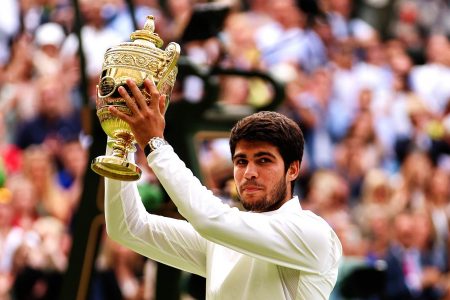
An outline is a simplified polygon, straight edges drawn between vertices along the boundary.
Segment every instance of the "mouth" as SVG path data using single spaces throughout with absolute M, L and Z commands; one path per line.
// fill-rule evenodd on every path
M 243 185 L 242 187 L 242 191 L 249 194 L 257 192 L 263 189 L 262 188 L 262 187 L 258 185 L 253 185 L 253 184 L 251 185 Z

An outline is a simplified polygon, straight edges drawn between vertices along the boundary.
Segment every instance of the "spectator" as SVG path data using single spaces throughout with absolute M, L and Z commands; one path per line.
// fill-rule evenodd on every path
M 443 113 L 448 101 L 450 98 L 450 87 L 446 84 L 450 79 L 450 43 L 447 36 L 439 34 L 433 34 L 428 37 L 426 47 L 426 64 L 414 66 L 411 71 L 411 89 L 415 92 L 423 99 L 427 109 L 429 109 L 432 113 L 437 114 Z
M 44 144 L 52 154 L 55 154 L 65 139 L 72 139 L 79 136 L 81 129 L 81 122 L 79 114 L 73 108 L 69 96 L 69 92 L 66 86 L 58 80 L 54 80 L 55 76 L 49 77 L 41 77 L 38 85 L 39 99 L 38 114 L 33 119 L 20 123 L 16 139 L 16 143 L 21 149 L 25 149 L 31 145 Z
M 395 201 L 401 205 L 403 205 L 403 209 L 409 207 L 419 209 L 423 209 L 425 204 L 425 190 L 433 172 L 433 166 L 430 159 L 425 152 L 415 151 L 407 155 L 402 164 L 402 167 L 399 176 L 398 188 L 393 195 Z
M 6 0 L 2 2 L 2 7 L 0 19 L 0 66 L 3 67 L 7 62 L 13 54 L 9 46 L 10 41 L 16 36 L 19 31 L 20 27 L 20 17 L 19 19 L 20 10 L 18 1 L 14 0 Z
M 126 1 L 117 1 L 108 4 L 108 8 L 104 9 L 110 11 L 112 15 L 108 18 L 106 26 L 115 32 L 119 33 L 123 41 L 126 41 L 130 39 L 130 34 L 137 29 L 143 28 L 147 15 L 154 15 L 156 22 L 155 27 L 156 25 L 155 31 L 159 33 L 164 33 L 167 21 L 164 18 L 157 0 L 139 0 L 133 1 L 135 21 L 138 28 L 134 28 L 133 23 L 132 16 L 127 5 Z M 162 37 L 164 41 L 167 38 Z
M 384 299 L 440 299 L 442 292 L 436 283 L 439 277 L 436 269 L 422 261 L 423 257 L 419 243 L 419 238 L 423 238 L 418 234 L 419 226 L 423 227 L 423 223 L 417 222 L 417 218 L 419 215 L 411 211 L 405 211 L 395 216 L 393 226 L 395 236 L 385 259 L 388 265 L 387 278 L 387 282 Z
M 68 202 L 69 210 L 72 212 L 78 208 L 83 186 L 83 182 L 88 163 L 88 154 L 86 150 L 78 139 L 64 141 L 55 158 L 59 163 L 59 167 L 57 171 L 58 181 L 58 185 L 62 187 L 64 195 L 65 201 Z
M 362 232 L 363 236 L 367 239 L 368 243 L 368 250 L 366 254 L 368 261 L 373 262 L 380 261 L 384 260 L 389 250 L 391 244 L 392 238 L 392 232 L 391 227 L 394 216 L 390 211 L 374 210 L 369 213 L 365 214 L 364 226 L 362 228 Z M 361 219 L 364 216 L 360 216 Z
M 382 211 L 385 216 L 384 220 L 388 220 L 403 209 L 403 207 L 398 207 L 398 203 L 394 202 L 392 196 L 394 192 L 394 188 L 391 183 L 389 175 L 384 171 L 382 169 L 372 168 L 364 176 L 361 188 L 361 196 L 358 202 L 352 210 L 352 214 L 354 219 L 365 234 L 370 235 L 369 233 L 372 229 L 372 215 L 374 215 L 374 222 L 377 222 L 378 218 L 382 218 L 375 212 Z
M 333 222 L 341 222 L 341 219 L 346 219 L 350 217 L 348 207 L 349 193 L 348 186 L 343 178 L 335 172 L 331 170 L 324 169 L 314 172 L 310 181 L 304 201 L 302 205 L 305 209 L 309 209 L 321 216 L 333 226 Z
M 427 108 L 423 101 L 411 92 L 404 101 L 405 110 L 396 112 L 404 115 L 406 112 L 407 119 L 404 124 L 396 124 L 406 129 L 404 135 L 399 135 L 395 141 L 395 150 L 399 160 L 403 160 L 411 151 L 418 150 L 429 153 L 432 148 L 432 135 L 430 129 L 436 116 Z M 401 119 L 403 116 L 399 115 Z
M 72 21 L 71 14 L 66 13 L 65 16 L 70 18 L 65 20 L 61 20 L 60 15 L 61 10 L 67 5 L 67 0 L 32 0 L 30 1 L 20 1 L 21 7 L 21 20 L 23 23 L 23 28 L 24 32 L 29 33 L 34 33 L 36 29 L 42 24 L 49 22 L 63 21 L 68 22 Z
M 39 205 L 39 199 L 36 194 L 35 189 L 33 182 L 21 174 L 15 176 L 8 179 L 7 185 L 12 195 L 12 202 L 13 212 L 12 225 L 13 225 L 26 231 L 31 229 L 34 223 L 39 217 L 38 207 Z
M 287 86 L 287 98 L 284 104 L 287 114 L 292 114 L 302 127 L 304 131 L 306 143 L 305 155 L 305 159 L 308 165 L 310 173 L 321 168 L 330 168 L 334 165 L 333 158 L 333 151 L 334 145 L 330 127 L 332 126 L 328 120 L 330 109 L 329 104 L 332 87 L 332 82 L 331 73 L 326 69 L 318 69 L 308 76 L 300 74 Z M 301 85 L 294 90 L 290 87 L 301 80 Z
M 1 111 L 7 113 L 7 127 L 10 140 L 16 135 L 16 128 L 18 123 L 24 122 L 36 116 L 37 112 L 37 95 L 36 82 L 33 76 L 33 66 L 32 62 L 33 56 L 34 46 L 32 42 L 32 37 L 27 34 L 20 34 L 14 40 L 11 47 L 12 52 L 11 57 L 8 63 L 5 67 L 2 75 L 0 75 L 3 81 L 0 96 L 0 105 Z
M 431 250 L 435 255 L 435 261 L 440 270 L 444 272 L 448 272 L 450 267 L 448 258 L 449 250 L 449 217 L 447 213 L 450 206 L 450 179 L 448 170 L 437 167 L 434 170 L 425 188 L 425 209 L 428 214 L 431 228 L 430 229 L 434 234 L 433 240 L 431 246 Z
M 362 19 L 353 16 L 353 0 L 329 0 L 329 9 L 327 12 L 330 24 L 335 38 L 341 41 L 345 41 L 355 45 L 373 37 L 376 33 L 375 29 Z
M 231 13 L 226 19 L 223 32 L 223 45 L 225 48 L 226 57 L 222 60 L 223 67 L 242 69 L 246 70 L 259 69 L 263 68 L 260 58 L 260 53 L 256 46 L 255 36 L 254 38 L 255 31 L 258 27 L 252 24 L 253 20 L 249 14 L 245 13 Z
M 80 9 L 85 23 L 81 30 L 81 37 L 83 41 L 83 49 L 86 60 L 86 70 L 89 77 L 98 77 L 101 71 L 104 55 L 107 49 L 124 41 L 120 34 L 107 27 L 106 21 L 102 13 L 102 3 L 97 1 L 82 0 L 84 1 L 80 1 Z M 68 59 L 74 56 L 77 57 L 78 49 L 78 43 L 77 36 L 73 33 L 66 38 L 61 49 L 62 55 Z
M 378 35 L 374 35 L 370 38 L 368 38 L 361 44 L 360 51 L 363 53 L 360 55 L 361 60 L 355 66 L 355 70 L 358 80 L 363 88 L 369 89 L 374 93 L 378 93 L 382 91 L 391 89 L 392 81 L 392 73 L 387 62 L 385 49 Z
M 330 127 L 333 140 L 338 141 L 344 137 L 353 119 L 359 110 L 358 103 L 358 98 L 361 88 L 355 69 L 355 58 L 354 53 L 355 49 L 349 42 L 338 42 L 331 50 L 330 59 L 331 57 L 330 66 L 332 73 L 332 89 L 329 102 L 330 110 L 329 121 L 331 125 Z
M 38 211 L 40 216 L 52 216 L 67 224 L 73 212 L 70 210 L 72 207 L 72 203 L 65 196 L 62 188 L 57 182 L 55 162 L 47 149 L 42 146 L 36 145 L 28 148 L 24 151 L 23 172 L 24 176 L 32 182 L 34 186 L 35 194 L 38 200 Z
M 48 76 L 61 74 L 62 68 L 60 53 L 61 47 L 66 37 L 64 32 L 62 26 L 56 23 L 46 23 L 37 27 L 35 34 L 35 39 L 36 49 L 33 56 L 33 63 L 37 76 Z
M 192 0 L 171 0 L 164 2 L 166 4 L 161 8 L 165 16 L 166 23 L 162 31 L 161 37 L 162 35 L 166 41 L 180 41 L 183 33 L 191 17 L 193 10 L 193 6 L 198 1 Z
M 350 188 L 350 200 L 349 204 L 353 207 L 357 203 L 361 190 L 361 186 L 365 175 L 371 168 L 377 168 L 381 166 L 382 156 L 381 147 L 375 132 L 371 114 L 367 110 L 357 115 L 353 123 L 349 129 L 346 136 L 335 148 L 335 170 L 344 177 L 348 183 Z
M 293 63 L 301 66 L 300 58 L 305 49 L 305 40 L 306 16 L 299 8 L 293 0 L 284 0 L 275 2 L 270 11 L 273 21 L 259 27 L 255 32 L 255 38 L 257 47 L 261 54 L 261 60 L 266 69 L 281 63 Z
M 41 218 L 33 224 L 33 231 L 35 238 L 33 243 L 23 243 L 16 253 L 17 271 L 12 290 L 14 298 L 18 300 L 33 299 L 43 299 L 54 300 L 59 299 L 59 294 L 61 289 L 62 277 L 67 267 L 68 259 L 68 254 L 71 244 L 71 240 L 68 234 L 66 233 L 64 224 L 57 219 L 49 216 Z
M 329 51 L 333 43 L 335 42 L 330 23 L 326 16 L 321 14 L 310 16 L 309 25 L 305 33 L 306 37 L 305 44 L 305 49 L 300 57 L 301 67 L 306 73 L 310 74 L 318 68 L 323 68 L 329 63 Z

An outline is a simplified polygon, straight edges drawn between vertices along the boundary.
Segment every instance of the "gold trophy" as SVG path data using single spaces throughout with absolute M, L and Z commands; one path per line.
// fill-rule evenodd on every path
M 104 131 L 108 137 L 108 145 L 112 150 L 112 154 L 96 157 L 91 164 L 92 170 L 102 176 L 125 181 L 139 180 L 142 171 L 137 165 L 127 160 L 128 153 L 136 152 L 135 140 L 130 128 L 127 123 L 111 114 L 108 110 L 109 106 L 113 105 L 120 111 L 130 115 L 131 112 L 118 92 L 118 87 L 123 86 L 129 91 L 125 81 L 129 78 L 134 80 L 142 92 L 147 95 L 143 84 L 145 77 L 153 80 L 159 92 L 166 95 L 166 108 L 169 103 L 171 94 L 176 78 L 178 69 L 176 65 L 180 54 L 180 46 L 176 43 L 172 42 L 168 44 L 165 50 L 160 49 L 164 42 L 154 31 L 155 27 L 153 16 L 148 16 L 142 30 L 137 30 L 131 34 L 131 42 L 125 42 L 108 49 L 105 54 L 99 83 L 97 87 L 97 96 L 96 105 L 97 115 Z

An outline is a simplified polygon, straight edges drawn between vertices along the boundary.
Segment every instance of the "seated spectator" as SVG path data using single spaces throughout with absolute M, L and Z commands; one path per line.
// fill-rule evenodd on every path
M 364 176 L 361 188 L 361 195 L 359 200 L 355 207 L 352 209 L 352 213 L 359 227 L 365 232 L 370 231 L 371 222 L 371 218 L 374 213 L 378 211 L 384 211 L 386 215 L 386 219 L 389 219 L 404 208 L 398 203 L 394 202 L 392 197 L 394 190 L 389 174 L 381 169 L 374 168 L 369 170 Z
M 425 208 L 425 192 L 429 181 L 433 173 L 434 167 L 427 153 L 420 151 L 412 151 L 405 159 L 402 165 L 395 184 L 397 184 L 397 188 L 394 192 L 393 197 L 393 201 L 394 201 L 404 208 L 409 207 L 420 209 Z
M 88 164 L 88 155 L 87 151 L 78 139 L 71 139 L 73 140 L 64 141 L 59 150 L 56 157 L 58 165 L 57 168 L 58 185 L 62 187 L 62 191 L 65 200 L 68 204 L 68 209 L 72 214 L 78 207 L 81 195 L 83 189 L 84 177 Z
M 367 110 L 358 114 L 355 118 L 344 139 L 335 146 L 335 168 L 337 172 L 343 176 L 348 183 L 350 188 L 350 201 L 349 203 L 352 207 L 357 204 L 359 196 L 361 192 L 361 187 L 365 174 L 371 169 L 381 166 L 382 156 L 381 146 L 375 133 L 372 119 L 372 115 Z
M 425 107 L 434 114 L 442 114 L 450 96 L 450 88 L 447 83 L 450 79 L 450 42 L 447 36 L 440 34 L 433 34 L 428 37 L 426 47 L 426 63 L 422 65 L 417 65 L 412 68 L 410 77 L 412 90 L 418 94 L 424 101 Z
M 348 204 L 349 196 L 349 188 L 347 182 L 339 174 L 334 171 L 325 169 L 314 172 L 308 186 L 308 190 L 302 204 L 302 208 L 311 210 L 325 219 L 333 227 L 333 222 L 340 222 L 342 218 L 349 218 Z
M 16 137 L 16 143 L 21 149 L 25 149 L 31 145 L 42 144 L 54 155 L 58 150 L 65 139 L 78 137 L 81 130 L 81 122 L 79 113 L 73 110 L 69 96 L 69 92 L 64 84 L 60 82 L 56 76 L 50 77 L 41 77 L 38 84 L 39 94 L 39 99 L 38 114 L 30 120 L 19 124 L 19 128 Z
M 36 49 L 33 56 L 33 64 L 38 76 L 57 75 L 61 73 L 62 63 L 61 65 L 62 59 L 60 54 L 61 46 L 66 36 L 62 26 L 56 23 L 49 22 L 41 25 L 35 30 L 35 39 Z
M 335 38 L 342 41 L 347 41 L 353 44 L 363 43 L 375 35 L 376 31 L 370 24 L 357 16 L 353 15 L 353 0 L 330 0 L 327 12 L 328 18 Z
M 263 66 L 270 69 L 271 67 L 281 63 L 293 63 L 301 66 L 301 55 L 306 51 L 307 39 L 305 34 L 306 24 L 306 14 L 297 6 L 295 1 L 291 0 L 282 0 L 274 3 L 269 11 L 272 22 L 265 23 L 255 30 L 254 36 L 256 45 L 259 51 Z
M 32 181 L 21 174 L 18 174 L 8 179 L 7 185 L 12 195 L 12 199 L 13 215 L 12 222 L 13 226 L 19 227 L 26 231 L 32 228 L 33 224 L 39 217 L 38 207 L 39 205 L 39 199 L 36 194 L 35 187 Z
M 79 1 L 81 14 L 84 22 L 81 31 L 82 45 L 86 60 L 86 71 L 88 76 L 99 76 L 101 69 L 105 53 L 108 48 L 115 46 L 124 41 L 121 35 L 110 28 L 108 28 L 103 8 L 103 3 L 98 1 L 84 0 Z M 73 31 L 66 38 L 61 48 L 61 53 L 64 58 L 69 60 L 73 57 L 78 57 L 78 53 L 79 43 L 76 35 Z
M 66 231 L 64 224 L 54 217 L 43 217 L 34 223 L 33 230 L 35 237 L 33 242 L 23 243 L 18 250 L 15 258 L 17 271 L 12 290 L 14 298 L 18 300 L 33 299 L 43 299 L 54 300 L 59 299 L 59 295 L 61 288 L 63 275 L 67 267 L 68 259 L 68 254 L 71 244 L 71 240 Z
M 0 95 L 0 111 L 6 113 L 7 119 L 7 134 L 9 139 L 13 139 L 17 133 L 17 124 L 28 120 L 36 116 L 37 112 L 37 86 L 33 72 L 34 70 L 32 62 L 34 49 L 31 36 L 26 34 L 20 34 L 12 41 L 11 50 L 11 56 L 8 62 L 5 66 L 0 75 L 2 81 Z
M 425 200 L 425 209 L 429 216 L 430 225 L 431 225 L 430 231 L 432 231 L 432 243 L 428 244 L 429 248 L 428 250 L 433 253 L 436 264 L 440 269 L 441 271 L 448 272 L 450 268 L 449 253 L 449 243 L 450 239 L 449 234 L 449 230 L 450 218 L 448 214 L 450 205 L 450 180 L 449 171 L 443 168 L 436 167 L 432 172 L 424 190 Z
M 62 187 L 57 181 L 55 161 L 47 149 L 42 145 L 29 146 L 24 152 L 23 161 L 23 175 L 34 184 L 35 195 L 38 200 L 38 211 L 40 216 L 51 216 L 56 218 L 65 223 L 69 221 L 73 212 L 70 199 L 66 198 Z
M 394 237 L 385 258 L 387 265 L 387 282 L 383 299 L 393 300 L 408 299 L 416 299 L 439 300 L 443 295 L 443 291 L 438 283 L 440 279 L 440 273 L 436 267 L 427 263 L 424 259 L 424 254 L 421 250 L 423 245 L 424 236 L 421 235 L 423 222 L 418 222 L 417 217 L 421 215 L 407 209 L 401 213 L 396 215 L 393 221 L 393 231 Z

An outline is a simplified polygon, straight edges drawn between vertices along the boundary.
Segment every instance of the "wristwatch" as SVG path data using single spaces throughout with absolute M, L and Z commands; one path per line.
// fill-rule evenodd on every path
M 146 157 L 152 152 L 157 149 L 161 147 L 161 146 L 168 145 L 168 142 L 164 139 L 160 137 L 153 137 L 153 139 L 152 137 L 146 146 L 145 145 L 144 152 L 146 156 Z

